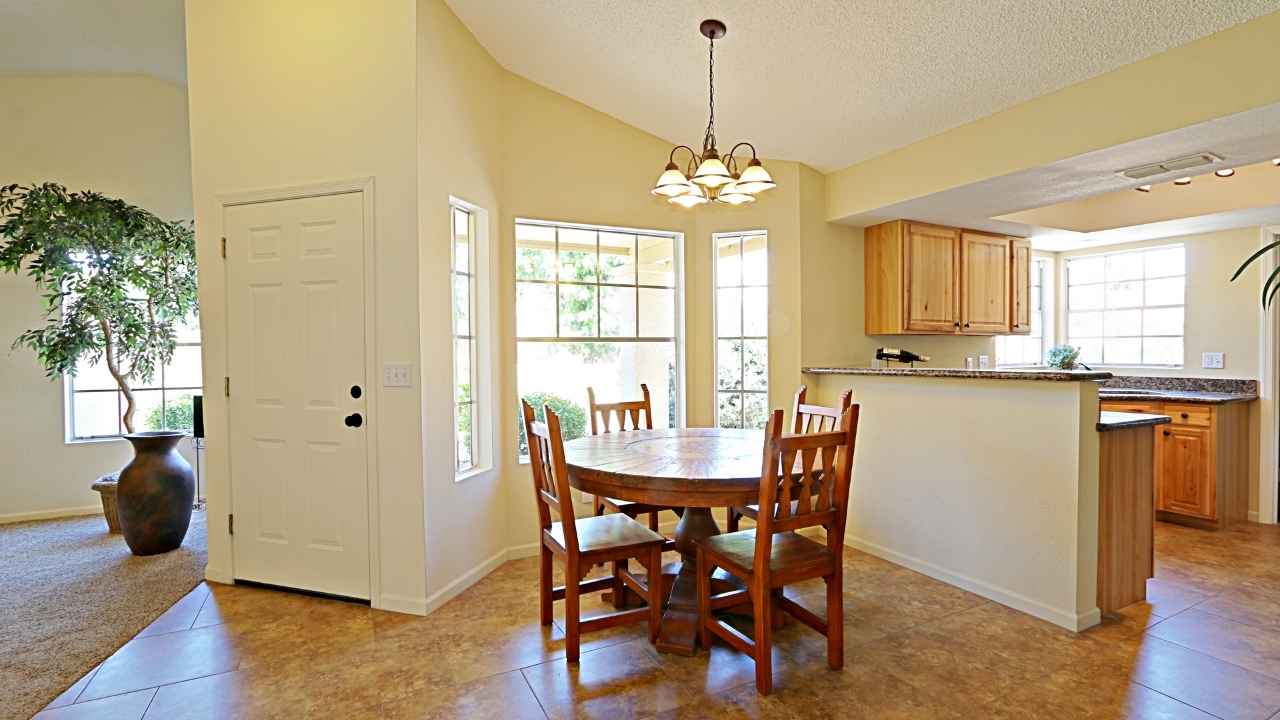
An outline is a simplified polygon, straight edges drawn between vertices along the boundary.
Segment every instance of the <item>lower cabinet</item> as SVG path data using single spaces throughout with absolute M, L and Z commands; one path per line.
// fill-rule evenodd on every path
M 1102 410 L 1170 415 L 1173 423 L 1156 427 L 1155 450 L 1155 507 L 1157 519 L 1208 529 L 1223 529 L 1247 520 L 1248 506 L 1249 459 L 1248 403 L 1212 405 L 1169 402 L 1125 402 L 1103 401 Z

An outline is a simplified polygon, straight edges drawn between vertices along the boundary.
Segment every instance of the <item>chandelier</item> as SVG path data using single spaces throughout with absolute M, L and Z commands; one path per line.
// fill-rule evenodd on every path
M 727 31 L 725 23 L 709 18 L 700 24 L 701 34 L 710 39 L 709 62 L 709 105 L 710 115 L 700 155 L 687 146 L 680 145 L 673 148 L 664 171 L 651 193 L 666 198 L 672 203 L 691 208 L 711 200 L 726 204 L 741 204 L 754 202 L 756 193 L 777 187 L 756 156 L 755 148 L 749 142 L 739 142 L 722 161 L 716 146 L 714 104 L 714 40 L 724 37 Z M 751 149 L 751 159 L 740 173 L 734 153 L 743 146 Z M 674 159 L 676 152 L 683 149 L 688 152 L 690 157 L 683 171 Z

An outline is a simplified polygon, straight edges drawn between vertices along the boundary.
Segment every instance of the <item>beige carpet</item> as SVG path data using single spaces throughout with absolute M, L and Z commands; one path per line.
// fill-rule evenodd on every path
M 0 525 L 0 718 L 27 719 L 124 644 L 203 580 L 207 555 L 204 511 L 197 511 L 182 547 L 167 554 L 148 557 L 133 557 L 120 534 L 110 535 L 102 515 L 16 523 Z

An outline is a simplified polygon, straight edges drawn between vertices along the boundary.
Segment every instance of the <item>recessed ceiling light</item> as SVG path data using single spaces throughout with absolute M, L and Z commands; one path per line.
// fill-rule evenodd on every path
M 1138 186 L 1135 190 L 1142 192 L 1150 192 L 1151 185 Z
M 1278 166 L 1280 166 L 1280 157 L 1273 159 L 1273 165 Z
M 1230 168 L 1222 169 L 1215 172 L 1216 176 L 1224 178 L 1233 176 L 1235 174 L 1235 170 Z
M 1175 180 L 1174 184 L 1179 186 L 1188 185 L 1192 182 L 1190 177 L 1184 177 Z

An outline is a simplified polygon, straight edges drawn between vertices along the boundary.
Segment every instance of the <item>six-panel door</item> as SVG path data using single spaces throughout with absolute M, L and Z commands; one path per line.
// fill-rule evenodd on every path
M 235 518 L 233 541 L 236 578 L 354 598 L 369 599 L 369 566 L 366 423 L 363 200 L 359 193 L 233 206 L 226 209 L 228 345 L 232 505 Z

